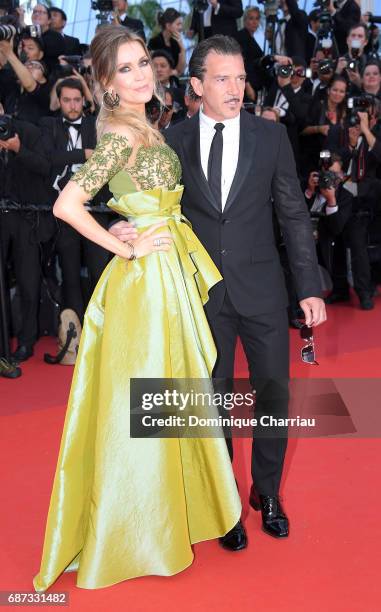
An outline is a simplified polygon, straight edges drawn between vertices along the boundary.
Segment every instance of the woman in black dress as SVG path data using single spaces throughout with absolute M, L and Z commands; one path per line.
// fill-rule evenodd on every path
M 183 20 L 181 14 L 173 8 L 168 8 L 162 13 L 158 13 L 158 22 L 162 29 L 161 33 L 149 40 L 148 47 L 150 51 L 161 50 L 165 50 L 172 55 L 174 66 L 174 74 L 180 76 L 184 71 L 186 65 L 185 50 L 181 35 L 183 24 Z

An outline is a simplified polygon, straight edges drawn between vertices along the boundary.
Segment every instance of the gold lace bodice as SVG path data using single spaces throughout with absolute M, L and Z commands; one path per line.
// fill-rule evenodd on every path
M 137 149 L 133 160 L 133 149 L 127 137 L 113 132 L 106 132 L 98 143 L 94 152 L 90 158 L 71 179 L 80 186 L 93 198 L 100 189 L 120 172 L 127 173 L 132 182 L 135 191 L 143 191 L 163 187 L 171 191 L 179 183 L 181 175 L 181 165 L 175 152 L 167 145 L 163 143 L 148 147 L 141 145 Z

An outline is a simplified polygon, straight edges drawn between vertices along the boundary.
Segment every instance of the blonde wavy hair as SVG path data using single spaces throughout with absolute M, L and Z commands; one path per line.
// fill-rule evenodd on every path
M 95 90 L 100 103 L 105 88 L 112 80 L 116 73 L 118 49 L 121 45 L 131 42 L 139 42 L 148 58 L 153 71 L 154 67 L 148 50 L 143 40 L 125 27 L 120 25 L 106 25 L 101 27 L 93 39 L 90 46 L 90 52 L 92 60 L 92 70 L 95 83 Z M 112 111 L 107 110 L 101 103 L 97 121 L 97 134 L 99 139 L 104 131 L 106 122 L 109 126 L 111 123 L 126 125 L 135 133 L 137 141 L 146 146 L 150 146 L 164 142 L 162 135 L 148 121 L 135 111 L 118 107 Z M 153 95 L 157 97 L 164 106 L 157 79 L 154 75 L 154 90 Z

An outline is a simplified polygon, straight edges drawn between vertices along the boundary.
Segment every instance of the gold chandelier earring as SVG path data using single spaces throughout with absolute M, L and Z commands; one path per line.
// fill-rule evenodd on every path
M 120 98 L 118 94 L 116 93 L 105 91 L 103 95 L 102 101 L 102 105 L 103 105 L 105 109 L 111 112 L 118 108 L 120 104 Z

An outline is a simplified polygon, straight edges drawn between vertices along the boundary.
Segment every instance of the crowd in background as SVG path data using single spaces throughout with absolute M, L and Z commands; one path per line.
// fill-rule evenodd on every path
M 237 39 L 242 48 L 247 76 L 244 110 L 285 125 L 290 139 L 305 201 L 310 211 L 320 262 L 329 273 L 333 287 L 326 299 L 329 304 L 350 300 L 349 278 L 363 310 L 374 308 L 380 272 L 381 246 L 381 69 L 378 54 L 378 28 L 368 15 L 362 16 L 356 0 L 329 2 L 307 15 L 294 0 L 279 0 L 278 20 L 267 19 L 265 53 L 254 38 L 263 17 L 258 7 L 249 7 L 244 13 L 241 0 L 208 0 L 201 11 L 194 10 L 189 29 L 183 33 L 183 16 L 173 7 L 158 14 L 159 33 L 148 37 L 142 22 L 129 16 L 126 0 L 114 0 L 113 21 L 129 28 L 146 40 L 166 106 L 154 99 L 147 107 L 147 114 L 158 129 L 165 130 L 176 121 L 186 121 L 196 113 L 202 103 L 188 82 L 184 37 L 195 40 L 217 34 L 230 35 Z M 26 26 L 22 9 L 2 22 L 17 24 L 17 34 L 10 40 L 0 40 L 0 224 L 2 256 L 9 286 L 12 329 L 18 341 L 14 356 L 17 361 L 29 359 L 40 333 L 55 333 L 57 310 L 71 308 L 82 320 L 88 299 L 110 257 L 108 253 L 53 217 L 51 210 L 53 203 L 74 172 L 91 156 L 96 145 L 96 117 L 102 94 L 94 90 L 88 46 L 65 34 L 66 16 L 63 10 L 37 4 L 32 11 L 32 26 Z M 274 230 L 284 266 L 290 300 L 289 316 L 292 327 L 300 326 L 300 315 L 279 227 L 274 217 Z M 97 221 L 107 227 L 112 219 L 104 205 L 111 196 L 105 186 L 88 205 Z

